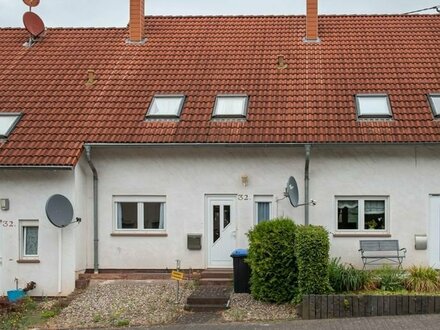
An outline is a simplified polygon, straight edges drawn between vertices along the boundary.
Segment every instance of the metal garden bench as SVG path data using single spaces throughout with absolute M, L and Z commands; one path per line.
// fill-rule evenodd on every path
M 398 240 L 360 240 L 360 247 L 361 257 L 364 265 L 363 268 L 364 270 L 367 265 L 375 265 L 382 264 L 381 261 L 386 260 L 396 263 L 398 263 L 398 267 L 401 268 L 404 257 L 405 258 L 407 250 L 404 248 L 399 249 L 399 244 Z

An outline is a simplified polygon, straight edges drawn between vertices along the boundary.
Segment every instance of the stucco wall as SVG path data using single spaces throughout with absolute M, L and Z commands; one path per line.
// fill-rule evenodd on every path
M 1 293 L 5 294 L 7 290 L 14 289 L 15 285 L 14 279 L 18 277 L 19 287 L 23 287 L 27 282 L 33 281 L 37 282 L 37 288 L 29 293 L 33 295 L 53 296 L 70 293 L 74 288 L 74 276 L 75 252 L 73 238 L 73 234 L 77 228 L 77 224 L 62 229 L 62 271 L 61 292 L 59 292 L 59 237 L 61 230 L 53 226 L 47 219 L 45 212 L 45 205 L 47 200 L 51 195 L 59 193 L 63 194 L 72 200 L 73 196 L 74 178 L 73 171 L 37 170 L 0 170 L 1 183 L 0 188 L 0 198 L 9 198 L 11 208 L 7 211 L 0 211 L 0 219 L 7 222 L 7 227 L 1 226 L 2 237 L 1 244 L 2 265 L 0 269 Z M 38 250 L 40 263 L 27 264 L 17 263 L 19 256 L 19 220 L 39 220 L 39 246 Z
M 207 266 L 206 245 L 204 241 L 202 252 L 186 250 L 186 234 L 191 233 L 202 233 L 206 240 L 205 209 L 205 194 L 248 194 L 251 198 L 255 195 L 273 195 L 275 199 L 283 197 L 283 190 L 289 175 L 295 176 L 299 184 L 300 194 L 303 200 L 304 160 L 304 151 L 303 147 L 278 148 L 184 148 L 94 148 L 93 157 L 100 176 L 99 186 L 100 240 L 100 268 L 171 268 L 175 266 L 175 259 L 181 259 L 183 267 L 203 268 Z M 335 196 L 389 196 L 389 217 L 391 238 L 399 239 L 401 246 L 408 249 L 406 265 L 428 262 L 427 252 L 414 250 L 414 234 L 427 234 L 429 194 L 440 192 L 440 176 L 435 175 L 440 157 L 440 149 L 436 147 L 395 146 L 391 147 L 339 146 L 327 146 L 312 148 L 310 172 L 310 198 L 317 200 L 318 204 L 310 209 L 310 223 L 323 225 L 333 234 L 336 229 L 336 207 Z M 113 195 L 166 195 L 167 211 L 167 237 L 111 237 L 114 221 L 112 202 Z M 358 250 L 360 237 L 334 237 L 330 235 L 332 255 L 358 266 L 362 265 Z M 239 222 L 237 247 L 247 246 L 246 233 L 254 221 L 254 203 L 252 198 L 248 201 L 238 201 L 237 208 Z M 304 220 L 304 207 L 293 209 L 286 199 L 274 204 L 275 215 L 287 215 L 301 224 Z M 245 188 L 241 182 L 241 175 L 249 176 L 249 185 Z M 92 254 L 88 253 L 88 267 L 92 265 Z

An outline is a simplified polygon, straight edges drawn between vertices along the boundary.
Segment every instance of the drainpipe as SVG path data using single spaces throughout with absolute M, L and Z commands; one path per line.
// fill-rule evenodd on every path
M 306 226 L 309 225 L 309 173 L 309 165 L 310 161 L 311 145 L 306 143 L 305 148 L 305 165 L 304 186 L 304 191 L 305 197 L 304 195 L 305 209 L 305 219 L 304 223 Z
M 93 214 L 94 236 L 94 273 L 98 273 L 99 269 L 98 246 L 99 248 L 98 229 L 98 176 L 97 171 L 91 159 L 91 146 L 85 146 L 86 155 L 87 161 L 92 171 L 93 175 Z

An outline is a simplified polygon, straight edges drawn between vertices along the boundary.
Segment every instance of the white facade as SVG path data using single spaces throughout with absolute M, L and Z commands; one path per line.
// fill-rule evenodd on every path
M 290 217 L 300 224 L 304 223 L 304 207 L 293 208 L 283 194 L 288 177 L 293 175 L 299 184 L 300 202 L 304 199 L 304 176 L 305 152 L 303 146 L 274 147 L 92 147 L 92 158 L 99 175 L 99 269 L 157 269 L 174 268 L 179 258 L 182 268 L 198 269 L 216 265 L 216 261 L 229 254 L 230 246 L 247 247 L 246 232 L 255 224 L 257 200 L 271 202 L 271 217 L 284 216 Z M 317 205 L 310 208 L 310 224 L 325 226 L 330 231 L 331 255 L 360 267 L 359 239 L 398 239 L 401 247 L 409 249 L 403 265 L 435 263 L 439 258 L 438 233 L 428 228 L 440 228 L 430 220 L 431 214 L 437 214 L 430 204 L 433 195 L 440 194 L 440 177 L 436 172 L 440 159 L 440 148 L 436 146 L 313 146 L 310 164 L 310 198 L 317 201 Z M 14 227 L 1 227 L 1 253 L 3 261 L 0 278 L 3 292 L 14 287 L 14 277 L 20 278 L 20 286 L 34 279 L 39 288 L 33 293 L 50 295 L 65 294 L 73 290 L 75 273 L 93 268 L 92 174 L 83 158 L 74 171 L 1 170 L 0 198 L 10 198 L 10 211 L 0 211 L 0 220 L 15 223 Z M 347 233 L 337 230 L 337 198 L 386 199 L 386 229 L 379 232 L 364 231 Z M 151 200 L 164 202 L 164 230 L 118 230 L 115 202 L 126 200 L 142 202 Z M 40 220 L 39 264 L 18 264 L 19 252 L 17 220 Z M 82 222 L 60 230 L 50 224 L 44 213 L 44 206 L 48 197 L 56 193 L 64 194 L 74 203 L 75 217 L 82 217 Z M 229 238 L 211 249 L 213 244 L 212 206 L 221 201 L 232 213 L 220 219 Z M 188 250 L 187 245 L 187 234 L 202 234 L 202 250 Z M 414 234 L 427 235 L 430 241 L 427 250 L 414 250 Z M 61 289 L 58 280 L 60 271 L 59 236 L 62 230 Z M 222 243 L 229 247 L 222 252 Z

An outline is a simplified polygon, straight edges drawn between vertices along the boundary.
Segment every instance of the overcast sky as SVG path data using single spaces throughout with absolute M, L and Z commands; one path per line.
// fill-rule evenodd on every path
M 259 15 L 282 14 L 304 14 L 306 0 L 146 0 L 146 15 Z M 40 5 L 33 10 L 42 18 L 48 27 L 97 26 L 117 27 L 126 26 L 128 19 L 128 12 L 129 0 L 40 0 Z M 321 14 L 367 14 L 390 13 L 401 13 L 433 6 L 440 5 L 440 0 L 319 0 L 319 10 Z M 20 0 L 0 0 L 0 27 L 23 27 L 22 15 L 29 8 Z M 435 13 L 434 10 L 426 13 Z

